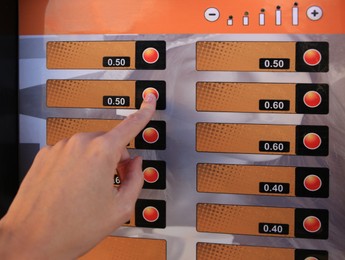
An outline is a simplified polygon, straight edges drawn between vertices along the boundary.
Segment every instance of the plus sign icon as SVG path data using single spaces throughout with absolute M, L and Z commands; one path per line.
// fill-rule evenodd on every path
M 323 14 L 323 9 L 322 11 L 321 7 L 317 6 L 312 6 L 308 8 L 307 12 L 307 16 L 310 20 L 315 21 L 320 20 L 322 18 Z

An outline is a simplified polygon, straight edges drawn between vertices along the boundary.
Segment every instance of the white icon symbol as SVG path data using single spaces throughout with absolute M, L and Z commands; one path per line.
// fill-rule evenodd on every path
M 217 21 L 219 19 L 220 15 L 219 11 L 217 10 L 219 9 L 213 8 L 208 8 L 205 12 L 204 16 L 207 21 L 212 22 Z
M 307 16 L 310 20 L 315 21 L 320 20 L 322 18 L 323 12 L 321 8 L 317 6 L 312 6 L 308 8 L 307 12 Z
M 243 24 L 244 26 L 248 26 L 249 24 L 249 13 L 247 12 L 246 11 L 243 17 Z
M 299 4 L 295 3 L 292 9 L 292 24 L 295 26 L 297 26 L 299 22 L 299 10 L 298 5 Z
M 276 25 L 279 26 L 282 24 L 282 14 L 281 7 L 279 6 L 277 6 L 276 10 L 275 14 L 276 12 L 275 19 Z
M 233 24 L 233 16 L 229 16 L 228 21 L 227 19 L 227 24 L 228 26 L 232 26 Z
M 261 26 L 265 25 L 265 11 L 266 10 L 262 9 L 260 14 L 259 15 L 259 25 Z

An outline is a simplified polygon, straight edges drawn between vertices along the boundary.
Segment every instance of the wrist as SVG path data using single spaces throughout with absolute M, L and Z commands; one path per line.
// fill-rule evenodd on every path
M 0 259 L 8 260 L 17 259 L 30 259 L 34 258 L 33 252 L 31 252 L 29 244 L 29 239 L 24 238 L 23 234 L 12 225 L 6 221 L 5 217 L 0 220 Z

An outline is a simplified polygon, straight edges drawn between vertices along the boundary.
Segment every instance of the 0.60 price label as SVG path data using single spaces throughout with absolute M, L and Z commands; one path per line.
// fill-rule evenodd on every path
M 286 111 L 290 110 L 290 101 L 288 100 L 259 100 L 259 110 L 274 111 Z
M 288 142 L 270 141 L 259 141 L 259 151 L 262 152 L 273 152 L 282 153 L 289 152 L 290 150 L 290 143 Z
M 259 223 L 259 233 L 266 234 L 283 235 L 288 235 L 289 233 L 289 226 L 288 224 L 284 224 L 266 223 Z

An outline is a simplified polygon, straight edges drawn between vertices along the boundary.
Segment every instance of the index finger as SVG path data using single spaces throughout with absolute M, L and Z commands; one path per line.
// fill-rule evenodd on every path
M 156 105 L 156 98 L 154 94 L 148 94 L 145 99 L 141 105 L 140 109 L 136 112 L 130 115 L 119 124 L 119 125 L 108 132 L 105 135 L 113 145 L 113 147 L 122 147 L 120 148 L 126 147 L 129 142 L 138 135 L 143 128 L 148 124 L 152 117 L 155 111 Z

